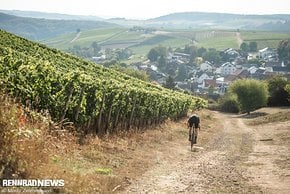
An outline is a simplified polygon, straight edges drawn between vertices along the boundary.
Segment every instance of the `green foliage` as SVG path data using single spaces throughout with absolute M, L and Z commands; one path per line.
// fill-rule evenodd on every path
M 229 90 L 231 94 L 235 94 L 237 97 L 238 101 L 241 106 L 241 110 L 248 113 L 266 105 L 267 103 L 268 97 L 268 93 L 267 84 L 263 82 L 258 80 L 248 79 L 244 79 L 242 80 L 238 80 L 231 84 Z
M 290 63 L 290 40 L 288 39 L 289 40 L 284 40 L 279 43 L 278 47 L 278 51 L 279 59 L 283 61 L 287 64 L 289 61 Z
M 96 54 L 101 50 L 101 46 L 95 41 L 91 44 L 91 48 L 92 47 L 94 51 L 94 55 L 98 55 Z
M 267 79 L 269 93 L 270 95 L 268 104 L 271 106 L 285 106 L 289 105 L 288 99 L 290 96 L 285 89 L 286 85 L 289 84 L 289 81 L 287 81 L 287 78 L 280 76 L 276 76 L 274 77 L 273 77 L 268 80 Z
M 165 84 L 163 85 L 165 88 L 172 89 L 172 90 L 175 89 L 176 85 L 176 84 L 173 77 L 172 76 L 168 76 L 168 78 L 166 80 Z
M 248 60 L 248 64 L 255 64 L 260 66 L 261 65 L 261 61 L 258 59 L 250 59 L 252 60 Z
M 257 42 L 250 42 L 249 45 L 249 51 L 252 52 L 257 52 L 258 47 Z
M 243 42 L 240 46 L 240 49 L 244 52 L 248 52 L 249 50 L 249 45 L 247 43 Z
M 208 50 L 206 48 L 202 47 L 197 50 L 197 55 L 200 57 L 204 56 L 202 55 Z
M 73 47 L 68 49 L 67 52 L 71 53 L 77 56 L 87 58 L 91 58 L 97 54 L 96 52 L 96 48 L 92 47 L 82 47 L 79 45 L 74 45 Z
M 290 84 L 287 84 L 284 89 L 285 89 L 285 92 L 286 90 L 289 96 L 290 96 Z M 288 99 L 289 103 L 290 101 L 290 97 Z
M 203 54 L 202 56 L 205 61 L 208 61 L 216 63 L 220 62 L 221 58 L 219 54 L 219 52 L 218 52 L 214 49 L 210 49 L 210 50 L 204 53 Z
M 223 96 L 219 101 L 219 108 L 220 110 L 225 112 L 236 113 L 240 112 L 240 105 L 238 101 L 237 96 L 233 94 L 227 94 Z
M 155 47 L 150 50 L 148 54 L 148 59 L 151 61 L 158 61 L 156 60 L 160 57 L 166 57 L 167 53 L 167 51 L 166 47 L 158 46 L 159 47 Z
M 157 61 L 157 60 L 159 56 L 159 52 L 154 48 L 152 48 L 149 52 L 147 56 L 150 61 L 153 62 Z
M 112 70 L 74 56 L 60 52 L 54 49 L 49 49 L 43 45 L 31 42 L 0 30 L 0 82 L 2 82 L 7 92 L 19 99 L 24 104 L 30 104 L 32 108 L 39 110 L 48 110 L 52 117 L 57 121 L 66 119 L 73 122 L 83 128 L 93 130 L 99 134 L 109 133 L 119 127 L 125 130 L 133 126 L 139 128 L 145 127 L 162 123 L 165 119 L 170 118 L 175 119 L 185 115 L 188 109 L 196 107 L 196 98 L 179 92 L 173 92 L 169 90 L 132 77 L 117 71 Z
M 147 75 L 145 71 L 136 70 L 131 68 L 122 67 L 118 66 L 113 66 L 112 68 L 116 70 L 126 74 L 133 77 L 137 78 L 144 81 L 149 81 L 149 78 L 148 73 Z
M 100 28 L 106 28 L 111 27 L 116 25 L 111 23 L 100 21 L 96 21 L 74 20 L 54 20 L 40 19 L 24 17 L 18 17 L 1 13 L 0 14 L 0 18 L 1 22 L 0 25 L 0 29 L 8 30 L 14 33 L 33 40 L 42 40 L 54 37 L 63 34 L 71 33 L 78 31 L 75 29 L 80 29 L 84 30 Z
M 183 80 L 187 79 L 188 74 L 187 69 L 185 65 L 180 65 L 179 64 L 178 71 L 176 79 L 178 81 L 185 81 Z

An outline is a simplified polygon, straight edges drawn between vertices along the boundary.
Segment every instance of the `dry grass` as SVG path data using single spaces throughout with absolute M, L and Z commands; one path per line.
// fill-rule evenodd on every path
M 13 150 L 13 157 L 17 159 L 10 174 L 6 174 L 7 178 L 48 179 L 61 179 L 65 180 L 65 188 L 54 188 L 52 192 L 84 193 L 88 193 L 120 191 L 125 187 L 130 184 L 131 180 L 141 175 L 156 163 L 156 155 L 154 154 L 157 149 L 161 149 L 167 144 L 177 139 L 181 141 L 187 141 L 188 132 L 186 126 L 186 118 L 177 122 L 167 121 L 162 125 L 145 131 L 131 131 L 112 135 L 99 139 L 98 137 L 90 136 L 85 137 L 85 141 L 79 144 L 79 139 L 75 134 L 64 129 L 56 131 L 57 127 L 52 125 L 48 119 L 38 118 L 26 115 L 25 121 L 21 121 L 21 117 L 17 116 L 19 108 L 19 105 L 9 100 L 5 102 L 6 112 L 2 112 L 1 122 L 8 121 L 14 123 L 12 129 L 20 129 L 29 131 L 34 135 L 27 136 L 23 135 L 13 138 L 0 146 L 6 148 L 1 152 L 0 161 L 4 159 L 10 148 Z M 206 111 L 201 111 L 202 130 L 205 130 L 203 134 L 208 134 L 215 128 L 216 124 L 214 116 L 210 113 Z M 206 141 L 206 138 L 201 138 L 201 141 Z M 10 127 L 5 131 L 11 131 Z M 8 145 L 17 145 L 11 147 Z M 5 119 L 2 115 L 6 115 Z
M 284 108 L 286 109 L 279 109 L 279 111 L 276 110 L 278 109 L 272 108 L 274 109 L 268 108 L 267 109 L 263 108 L 265 109 L 260 109 L 259 111 L 250 114 L 249 119 L 247 123 L 250 125 L 258 125 L 277 122 L 282 122 L 289 121 L 290 119 L 290 109 Z M 252 114 L 252 116 L 250 115 Z

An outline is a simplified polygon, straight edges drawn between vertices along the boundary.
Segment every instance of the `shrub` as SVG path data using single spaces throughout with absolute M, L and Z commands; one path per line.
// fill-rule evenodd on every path
M 224 96 L 219 100 L 219 108 L 220 110 L 225 112 L 236 113 L 240 112 L 240 105 L 237 99 L 237 96 L 232 94 L 228 94 Z
M 262 107 L 266 105 L 267 104 L 268 96 L 268 92 L 267 85 L 265 82 L 257 80 L 251 79 L 241 79 L 243 80 L 238 80 L 231 84 L 229 90 L 230 94 L 235 94 L 239 103 L 241 106 L 241 111 L 246 112 L 250 115 L 250 112 Z
M 286 85 L 289 83 L 285 77 L 279 76 L 275 76 L 268 80 L 267 79 L 269 93 L 270 95 L 268 102 L 268 105 L 271 106 L 286 106 L 290 105 L 288 101 L 289 95 L 286 90 Z
M 287 84 L 284 89 L 286 90 L 284 91 L 287 91 L 289 96 L 288 100 L 290 103 L 290 84 Z

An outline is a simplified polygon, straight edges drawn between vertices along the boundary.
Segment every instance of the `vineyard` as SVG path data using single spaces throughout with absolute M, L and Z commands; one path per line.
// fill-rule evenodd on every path
M 125 130 L 132 128 L 136 128 L 140 129 L 161 123 L 168 118 L 176 119 L 186 115 L 188 109 L 203 107 L 207 103 L 202 99 L 166 89 L 137 79 L 68 54 L 63 53 L 55 49 L 51 49 L 41 44 L 35 43 L 0 30 L 0 82 L 1 88 L 5 88 L 6 92 L 13 96 L 24 104 L 38 111 L 48 111 L 55 121 L 68 121 L 72 122 L 85 132 L 91 132 L 100 135 L 113 132 L 120 129 Z

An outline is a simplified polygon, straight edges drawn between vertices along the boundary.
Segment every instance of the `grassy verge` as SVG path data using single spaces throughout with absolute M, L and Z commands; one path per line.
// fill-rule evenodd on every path
M 253 117 L 248 119 L 250 119 L 248 122 L 249 125 L 258 125 L 277 122 L 282 122 L 289 121 L 290 119 L 290 110 L 288 109 L 289 110 L 285 109 L 287 110 L 276 112 L 257 112 L 251 113 L 250 117 Z
M 130 185 L 131 181 L 140 176 L 149 169 L 159 162 L 156 152 L 163 150 L 167 153 L 171 148 L 173 142 L 178 144 L 187 143 L 188 132 L 186 126 L 186 119 L 176 122 L 168 121 L 164 124 L 153 129 L 142 131 L 130 131 L 112 135 L 101 139 L 93 136 L 88 136 L 81 139 L 74 133 L 72 128 L 58 126 L 50 121 L 48 117 L 43 117 L 22 107 L 9 98 L 1 96 L 0 107 L 0 124 L 3 129 L 0 133 L 1 142 L 0 159 L 0 178 L 19 179 L 63 179 L 65 183 L 64 187 L 51 188 L 51 192 L 80 193 L 110 193 L 114 191 L 118 192 Z M 208 141 L 208 135 L 212 134 L 216 121 L 211 113 L 201 111 L 200 114 L 202 121 L 202 128 L 204 136 L 200 140 L 202 143 Z

